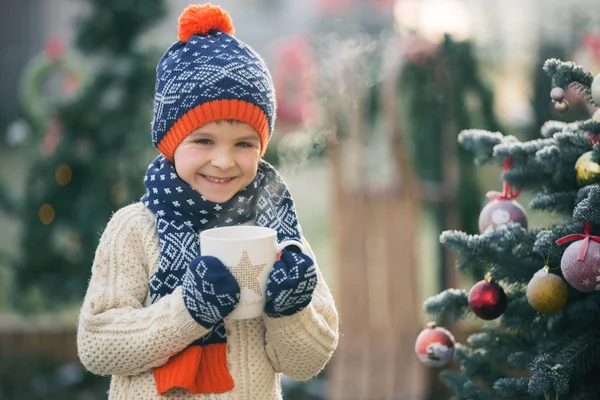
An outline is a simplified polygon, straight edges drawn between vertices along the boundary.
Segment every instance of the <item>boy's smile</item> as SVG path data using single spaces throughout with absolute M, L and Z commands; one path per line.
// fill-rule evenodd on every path
M 251 126 L 241 122 L 233 121 L 210 122 L 194 131 L 183 140 L 177 148 L 174 155 L 174 163 L 177 174 L 208 200 L 217 203 L 223 203 L 229 200 L 238 192 L 250 184 L 256 175 L 260 154 L 260 140 L 257 132 Z
M 222 184 L 230 182 L 233 179 L 235 179 L 235 177 L 222 178 L 214 177 L 203 175 L 201 173 L 201 176 L 208 180 L 210 182 L 218 184 Z

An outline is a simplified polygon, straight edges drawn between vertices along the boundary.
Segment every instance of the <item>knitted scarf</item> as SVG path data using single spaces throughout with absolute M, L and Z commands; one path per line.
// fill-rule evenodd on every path
M 172 163 L 161 154 L 148 167 L 144 180 L 147 191 L 141 200 L 156 216 L 160 248 L 159 266 L 149 281 L 150 298 L 153 303 L 171 292 L 180 285 L 188 264 L 201 254 L 199 246 L 199 232 L 215 227 L 239 225 L 252 220 L 258 226 L 268 227 L 276 230 L 279 242 L 290 239 L 301 241 L 301 232 L 292 197 L 286 185 L 275 169 L 264 160 L 260 160 L 255 180 L 225 203 L 215 203 L 208 200 L 178 176 Z M 158 394 L 162 394 L 174 387 L 182 387 L 193 393 L 225 392 L 233 389 L 233 381 L 228 371 L 226 359 L 226 336 L 224 322 L 220 320 L 209 333 L 169 360 L 167 364 L 154 370 Z

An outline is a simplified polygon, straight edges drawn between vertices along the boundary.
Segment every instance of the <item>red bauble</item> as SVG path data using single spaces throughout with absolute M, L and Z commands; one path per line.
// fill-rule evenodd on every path
M 428 366 L 437 367 L 444 366 L 450 362 L 454 354 L 455 340 L 452 334 L 447 330 L 440 327 L 436 327 L 436 323 L 430 322 L 425 330 L 420 333 L 416 340 L 415 347 L 415 352 L 421 362 Z
M 505 224 L 511 221 L 519 223 L 523 228 L 527 229 L 528 225 L 527 217 L 523 208 L 520 204 L 513 199 L 495 199 L 490 202 L 484 207 L 480 213 L 478 222 L 480 233 L 484 233 L 496 230 L 498 226 Z
M 487 278 L 475 284 L 471 289 L 468 296 L 468 303 L 471 310 L 475 314 L 480 318 L 486 320 L 492 320 L 501 316 L 505 311 L 507 307 L 507 297 L 502 287 L 489 277 L 485 277 Z

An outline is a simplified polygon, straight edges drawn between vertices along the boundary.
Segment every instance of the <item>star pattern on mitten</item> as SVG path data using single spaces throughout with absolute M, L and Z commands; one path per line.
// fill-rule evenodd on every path
M 308 256 L 301 253 L 297 253 L 284 249 L 281 254 L 279 260 L 276 261 L 267 281 L 267 302 L 265 307 L 265 311 L 268 316 L 275 318 L 292 315 L 307 307 L 310 302 L 317 283 L 317 275 L 316 268 L 312 259 Z
M 214 257 L 202 256 L 191 262 L 183 276 L 183 296 L 186 307 L 193 318 L 201 325 L 208 329 L 231 313 L 238 303 L 240 295 L 240 287 L 233 276 L 220 260 Z

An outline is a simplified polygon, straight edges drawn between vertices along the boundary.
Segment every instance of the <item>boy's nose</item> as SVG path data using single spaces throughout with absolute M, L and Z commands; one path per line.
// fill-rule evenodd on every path
M 221 151 L 215 153 L 211 160 L 211 164 L 215 167 L 224 170 L 228 169 L 234 166 L 234 160 L 231 154 L 227 151 Z

